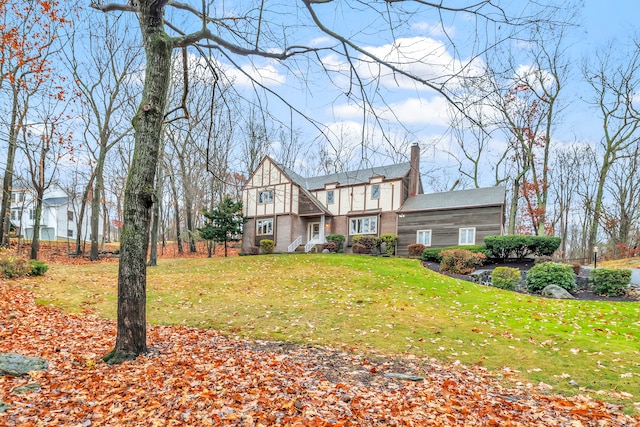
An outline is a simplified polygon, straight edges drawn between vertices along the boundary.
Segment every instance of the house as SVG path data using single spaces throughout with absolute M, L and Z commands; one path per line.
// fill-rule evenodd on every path
M 501 203 L 490 210 L 492 217 L 486 220 L 492 225 L 485 227 L 478 216 L 483 214 L 482 206 L 472 203 L 468 207 L 441 203 L 444 216 L 454 214 L 447 224 L 434 214 L 438 209 L 431 196 L 439 200 L 449 196 L 424 195 L 420 175 L 419 162 L 420 154 L 418 144 L 411 147 L 410 162 L 314 177 L 305 178 L 267 156 L 262 160 L 243 188 L 243 213 L 248 219 L 243 231 L 243 251 L 248 252 L 259 245 L 261 239 L 269 239 L 275 241 L 275 252 L 291 252 L 302 246 L 307 253 L 318 244 L 326 241 L 325 236 L 331 234 L 345 235 L 347 248 L 352 245 L 354 237 L 358 235 L 379 235 L 388 233 L 399 234 L 398 253 L 407 255 L 407 245 L 425 238 L 426 234 L 418 235 L 417 230 L 434 232 L 428 237 L 434 246 L 441 237 L 436 227 L 454 227 L 477 230 L 468 232 L 467 241 L 474 242 L 490 231 L 492 235 L 501 233 L 504 214 L 504 188 Z M 421 218 L 428 222 L 431 217 L 438 218 L 438 224 L 414 222 Z M 484 192 L 480 192 L 469 199 L 482 201 Z M 465 190 L 464 198 L 480 190 Z M 413 216 L 422 211 L 425 217 Z
M 78 227 L 77 212 L 79 212 L 79 203 L 69 196 L 66 191 L 54 184 L 44 192 L 40 224 L 40 240 L 76 240 Z M 24 188 L 13 188 L 11 195 L 11 223 L 18 231 L 18 235 L 27 239 L 32 239 L 33 235 L 36 205 L 36 195 L 32 189 Z M 84 239 L 89 239 L 90 229 L 89 219 L 90 209 L 88 214 L 84 217 L 82 227 Z M 100 233 L 102 233 L 102 219 L 99 224 Z
M 423 194 L 407 199 L 398 212 L 398 224 L 397 233 L 398 237 L 397 250 L 398 255 L 408 255 L 407 245 L 414 243 L 421 243 L 428 247 L 443 247 L 459 245 L 469 245 L 482 244 L 485 236 L 503 234 L 505 213 L 505 187 L 496 187 L 462 190 L 428 194 Z
M 363 234 L 376 235 L 387 233 L 396 233 L 397 221 L 397 212 L 407 198 L 423 192 L 419 171 L 419 146 L 413 145 L 410 162 L 308 178 L 304 178 L 266 156 L 250 177 L 243 189 L 243 214 L 249 219 L 244 228 L 243 250 L 258 246 L 261 239 L 274 239 L 276 252 L 291 252 L 303 244 L 307 252 L 317 244 L 325 242 L 325 236 L 329 234 L 341 234 L 348 237 L 347 245 L 351 244 L 354 236 Z

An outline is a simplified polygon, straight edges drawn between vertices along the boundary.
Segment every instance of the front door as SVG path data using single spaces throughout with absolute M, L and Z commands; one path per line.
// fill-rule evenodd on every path
M 319 240 L 320 236 L 320 224 L 319 222 L 315 222 L 313 223 L 309 223 L 308 226 L 308 241 L 317 240 Z

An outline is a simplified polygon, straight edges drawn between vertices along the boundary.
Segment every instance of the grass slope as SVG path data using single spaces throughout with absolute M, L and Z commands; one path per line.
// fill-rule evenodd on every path
M 166 260 L 158 267 L 148 269 L 148 320 L 153 323 L 176 324 L 218 329 L 240 336 L 338 346 L 382 353 L 405 353 L 485 366 L 515 380 L 552 385 L 553 391 L 566 394 L 591 393 L 600 399 L 624 404 L 628 411 L 640 400 L 640 303 L 626 303 L 553 300 L 509 292 L 448 278 L 421 267 L 416 260 L 342 255 L 274 255 L 267 256 L 208 259 Z M 117 264 L 104 263 L 78 266 L 53 265 L 45 278 L 28 280 L 42 304 L 50 304 L 77 313 L 89 308 L 104 317 L 116 318 Z

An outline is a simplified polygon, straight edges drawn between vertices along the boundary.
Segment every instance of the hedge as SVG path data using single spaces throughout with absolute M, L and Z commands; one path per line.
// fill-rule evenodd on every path
M 560 237 L 546 236 L 505 235 L 504 235 L 502 236 L 488 236 L 484 238 L 484 244 L 491 258 L 505 259 L 510 257 L 522 259 L 528 256 L 550 256 L 557 250 L 560 245 L 561 241 Z

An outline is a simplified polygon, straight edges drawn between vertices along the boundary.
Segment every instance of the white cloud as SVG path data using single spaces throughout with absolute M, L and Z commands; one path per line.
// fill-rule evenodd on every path
M 373 56 L 406 74 L 437 85 L 449 85 L 450 89 L 456 88 L 461 84 L 460 76 L 476 76 L 482 74 L 484 69 L 482 62 L 478 60 L 473 61 L 457 59 L 450 54 L 446 44 L 434 39 L 425 37 L 399 38 L 395 43 L 376 47 L 366 47 L 365 50 Z M 380 77 L 383 84 L 388 87 L 397 87 L 407 89 L 423 88 L 427 90 L 427 87 L 409 77 L 402 76 L 380 65 L 371 58 L 361 55 L 358 67 L 362 74 L 372 78 Z
M 389 104 L 388 107 L 374 107 L 376 113 L 381 119 L 392 123 L 400 121 L 405 124 L 433 126 L 447 126 L 449 122 L 449 118 L 447 112 L 450 107 L 448 101 L 444 98 L 440 96 L 435 96 L 430 99 L 410 98 L 394 103 Z M 333 107 L 334 116 L 345 119 L 357 120 L 362 118 L 362 106 L 354 104 L 343 104 Z M 367 106 L 367 110 L 371 110 L 372 107 Z
M 282 85 L 286 82 L 286 76 L 279 71 L 274 64 L 265 60 L 262 64 L 252 62 L 244 65 L 239 69 L 229 64 L 222 63 L 214 58 L 209 58 L 210 62 L 223 71 L 225 75 L 234 85 L 247 87 L 251 85 L 253 80 L 259 83 L 267 86 Z M 189 54 L 190 71 L 194 73 L 195 77 L 207 81 L 213 82 L 214 78 L 210 70 L 206 59 L 199 55 Z
M 412 23 L 411 28 L 414 32 L 418 32 L 429 36 L 436 37 L 446 36 L 449 37 L 454 37 L 456 34 L 454 27 L 450 27 L 444 26 L 440 23 L 434 25 L 425 21 L 420 22 Z

